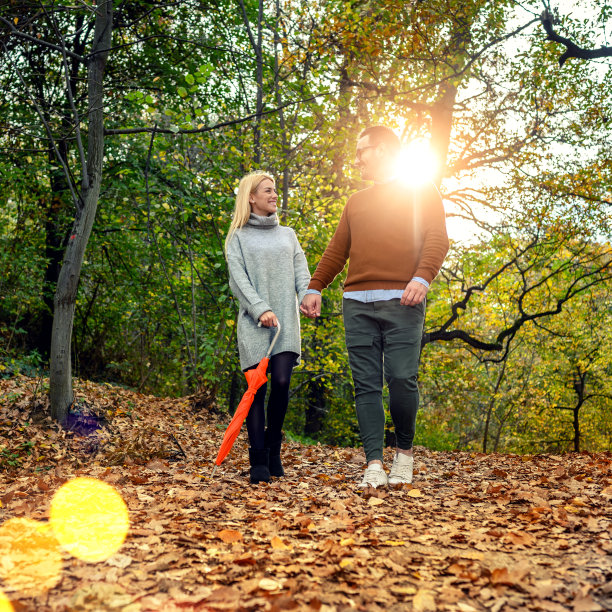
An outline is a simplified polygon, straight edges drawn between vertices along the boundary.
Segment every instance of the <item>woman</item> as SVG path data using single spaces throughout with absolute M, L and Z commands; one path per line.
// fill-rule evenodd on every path
M 244 176 L 239 184 L 234 213 L 225 243 L 231 290 L 239 302 L 237 333 L 241 368 L 245 371 L 254 368 L 265 355 L 276 330 L 277 322 L 281 322 L 281 330 L 271 356 L 268 368 L 271 387 L 266 413 L 264 406 L 267 384 L 263 385 L 256 395 L 246 420 L 249 439 L 250 483 L 269 482 L 271 476 L 283 476 L 284 472 L 280 457 L 282 428 L 289 400 L 289 387 L 293 368 L 299 361 L 301 350 L 298 304 L 304 297 L 310 278 L 307 262 L 293 229 L 280 225 L 276 212 L 278 198 L 273 177 L 266 173 L 258 171 Z

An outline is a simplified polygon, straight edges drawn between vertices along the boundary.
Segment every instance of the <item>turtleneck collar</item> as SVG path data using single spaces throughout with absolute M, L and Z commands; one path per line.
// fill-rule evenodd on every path
M 247 220 L 247 225 L 265 229 L 273 228 L 279 225 L 278 215 L 275 213 L 271 215 L 267 216 L 261 216 L 251 213 L 248 222 Z

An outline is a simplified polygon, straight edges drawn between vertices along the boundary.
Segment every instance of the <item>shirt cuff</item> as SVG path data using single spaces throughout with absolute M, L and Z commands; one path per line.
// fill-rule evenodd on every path
M 313 294 L 317 295 L 321 295 L 321 292 L 317 290 L 313 289 L 307 289 L 305 293 L 305 295 Z
M 424 279 L 421 277 L 413 277 L 412 281 L 416 281 L 424 285 L 428 288 L 429 288 L 430 284 Z

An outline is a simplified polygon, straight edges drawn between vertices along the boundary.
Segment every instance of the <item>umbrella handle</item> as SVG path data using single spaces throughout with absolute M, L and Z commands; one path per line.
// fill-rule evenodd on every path
M 277 320 L 277 330 L 275 335 L 272 341 L 266 354 L 266 358 L 269 358 L 270 356 L 274 346 L 279 336 L 281 329 L 280 321 L 279 323 Z M 258 328 L 262 326 L 261 320 L 258 324 Z

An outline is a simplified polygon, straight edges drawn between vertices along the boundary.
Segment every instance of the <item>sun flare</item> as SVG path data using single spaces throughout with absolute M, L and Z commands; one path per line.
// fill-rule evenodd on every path
M 396 173 L 400 180 L 408 185 L 415 186 L 423 185 L 433 180 L 439 165 L 437 158 L 426 140 L 421 139 L 413 141 L 402 147 L 398 157 Z
M 6 595 L 0 589 L 0 612 L 14 612 L 14 609 L 10 601 Z
M 0 526 L 0 579 L 12 589 L 21 591 L 29 596 L 37 596 L 54 587 L 60 581 L 62 566 L 62 557 L 59 543 L 52 532 L 49 524 L 25 518 L 16 517 L 8 520 Z M 12 605 L 0 590 L 0 612 L 12 611 Z
M 72 555 L 88 562 L 97 562 L 105 560 L 112 555 L 121 547 L 129 529 L 129 520 L 127 507 L 119 493 L 107 483 L 90 478 L 80 477 L 66 483 L 56 493 L 51 503 L 50 520 L 54 533 L 62 546 Z

